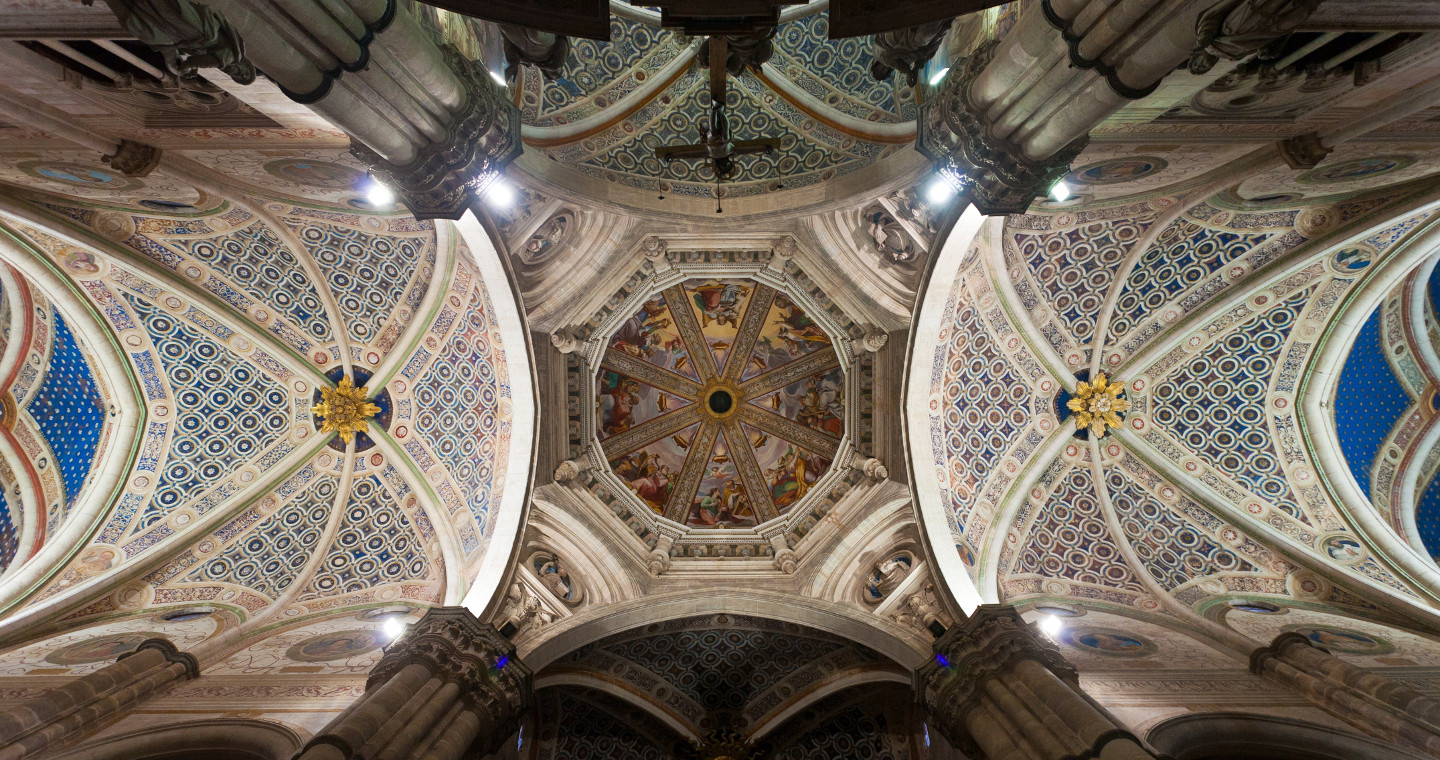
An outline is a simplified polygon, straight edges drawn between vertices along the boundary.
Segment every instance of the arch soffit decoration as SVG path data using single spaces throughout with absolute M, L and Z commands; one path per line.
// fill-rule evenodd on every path
M 1403 748 L 1330 727 L 1288 718 L 1239 713 L 1188 713 L 1163 721 L 1148 732 L 1147 741 L 1159 751 L 1178 760 L 1215 760 L 1246 752 L 1248 757 L 1272 757 L 1281 760 L 1343 760 L 1348 758 L 1363 757 L 1379 760 L 1419 760 L 1422 756 Z

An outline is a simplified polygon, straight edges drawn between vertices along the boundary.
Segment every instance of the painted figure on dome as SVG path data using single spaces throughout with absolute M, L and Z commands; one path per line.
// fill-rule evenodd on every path
M 719 325 L 727 325 L 738 328 L 740 316 L 740 299 L 749 295 L 749 289 L 736 283 L 708 283 L 698 287 L 692 297 L 702 319 L 702 328 L 707 327 L 713 322 Z
M 612 372 L 604 372 L 601 378 L 601 427 L 606 434 L 613 435 L 629 429 L 633 422 L 632 414 L 634 407 L 640 403 L 640 383 Z
M 695 525 L 728 527 L 746 527 L 755 525 L 755 517 L 747 498 L 734 479 L 728 479 L 721 485 L 708 489 L 692 507 L 688 523 Z
M 780 459 L 776 466 L 765 471 L 766 478 L 771 488 L 772 499 L 777 507 L 782 510 L 804 497 L 813 483 L 828 464 L 808 453 L 791 446 Z
M 800 405 L 796 419 L 808 427 L 840 438 L 843 428 L 842 386 L 823 380 L 811 379 L 807 384 L 805 392 L 799 398 Z
M 798 356 L 829 343 L 829 339 L 818 325 L 796 305 L 782 295 L 775 298 L 775 306 L 781 315 L 771 324 L 777 328 L 777 337 L 784 342 L 791 354 Z
M 660 332 L 672 322 L 666 314 L 667 310 L 663 298 L 656 297 L 643 304 L 639 312 L 627 319 L 616 332 L 611 342 L 611 347 L 638 358 L 649 358 L 665 342 Z
M 657 511 L 662 511 L 673 490 L 676 475 L 667 464 L 662 463 L 658 456 L 642 450 L 625 456 L 612 463 L 615 473 L 631 487 L 639 497 Z

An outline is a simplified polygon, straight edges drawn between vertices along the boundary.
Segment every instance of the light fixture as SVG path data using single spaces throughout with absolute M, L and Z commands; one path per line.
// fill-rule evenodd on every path
M 515 192 L 512 186 L 501 177 L 496 176 L 485 185 L 483 192 L 487 204 L 496 209 L 506 209 L 513 205 L 515 198 Z
M 946 203 L 954 197 L 958 190 L 956 182 L 946 173 L 941 172 L 936 174 L 925 188 L 925 197 L 928 202 L 934 205 L 940 205 Z
M 399 616 L 385 619 L 382 625 L 382 629 L 385 635 L 392 641 L 398 638 L 404 633 L 406 626 Z
M 1054 183 L 1051 187 L 1049 192 L 1050 198 L 1057 202 L 1063 202 L 1070 198 L 1072 193 L 1067 183 L 1062 179 Z
M 1063 624 L 1060 618 L 1054 615 L 1043 615 L 1038 622 L 1039 628 L 1048 636 L 1052 638 L 1056 637 L 1062 630 Z
M 504 76 L 500 73 L 491 70 L 489 73 L 492 78 L 502 87 L 507 86 L 507 82 Z
M 929 80 L 929 84 L 932 86 L 938 85 L 947 75 L 950 70 L 950 67 L 944 67 L 932 75 Z
M 392 190 L 372 177 L 369 182 L 366 192 L 365 198 L 367 203 L 373 207 L 378 208 L 384 208 L 389 206 L 395 202 L 395 195 Z

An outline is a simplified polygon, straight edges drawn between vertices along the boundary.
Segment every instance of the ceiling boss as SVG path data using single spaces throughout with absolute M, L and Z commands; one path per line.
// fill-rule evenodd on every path
M 1125 387 L 1123 382 L 1107 380 L 1105 373 L 1097 373 L 1093 383 L 1083 381 L 1079 382 L 1074 397 L 1067 402 L 1067 407 L 1073 412 L 1077 430 L 1088 429 L 1097 439 L 1104 436 L 1108 428 L 1118 428 L 1123 424 L 1119 414 L 1128 410 L 1131 406 L 1130 402 L 1120 397 L 1124 392 Z
M 311 413 L 323 418 L 322 433 L 336 432 L 347 445 L 352 442 L 356 433 L 366 430 L 368 420 L 379 412 L 380 408 L 367 400 L 368 391 L 366 387 L 355 388 L 349 377 L 341 380 L 336 388 L 321 388 L 322 402 L 311 407 Z

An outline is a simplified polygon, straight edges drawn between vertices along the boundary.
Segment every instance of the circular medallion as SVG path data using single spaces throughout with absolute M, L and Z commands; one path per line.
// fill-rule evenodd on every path
M 1296 182 L 1303 184 L 1326 184 L 1348 182 L 1375 177 L 1404 169 L 1415 163 L 1415 157 L 1400 155 L 1353 159 L 1315 168 L 1300 174 L 1296 177 Z
M 371 629 L 357 629 L 345 631 L 328 633 L 310 637 L 290 647 L 286 654 L 290 659 L 302 662 L 325 662 L 344 659 L 368 653 L 380 648 L 386 642 L 382 631 Z
M 116 660 L 120 655 L 135 651 L 144 640 L 164 636 L 161 632 L 147 631 L 112 634 L 96 636 L 55 650 L 45 657 L 46 662 L 69 666 Z
M 1065 629 L 1058 636 L 1061 642 L 1075 648 L 1107 656 L 1120 657 L 1140 657 L 1155 653 L 1158 649 L 1154 643 L 1138 635 L 1105 628 L 1079 626 Z
M 1168 164 L 1163 158 L 1149 156 L 1140 156 L 1110 159 L 1090 164 L 1071 171 L 1066 177 L 1067 181 L 1075 184 L 1096 186 L 1116 184 L 1133 181 L 1155 174 L 1167 168 Z
M 1387 654 L 1394 651 L 1393 645 L 1381 639 L 1355 630 L 1326 626 L 1302 626 L 1289 629 L 1304 636 L 1314 643 L 1332 652 L 1369 655 Z
M 366 176 L 365 172 L 349 166 L 330 162 L 299 159 L 283 159 L 269 162 L 263 166 L 264 171 L 273 176 L 300 185 L 333 190 L 350 190 L 358 188 L 363 182 Z

